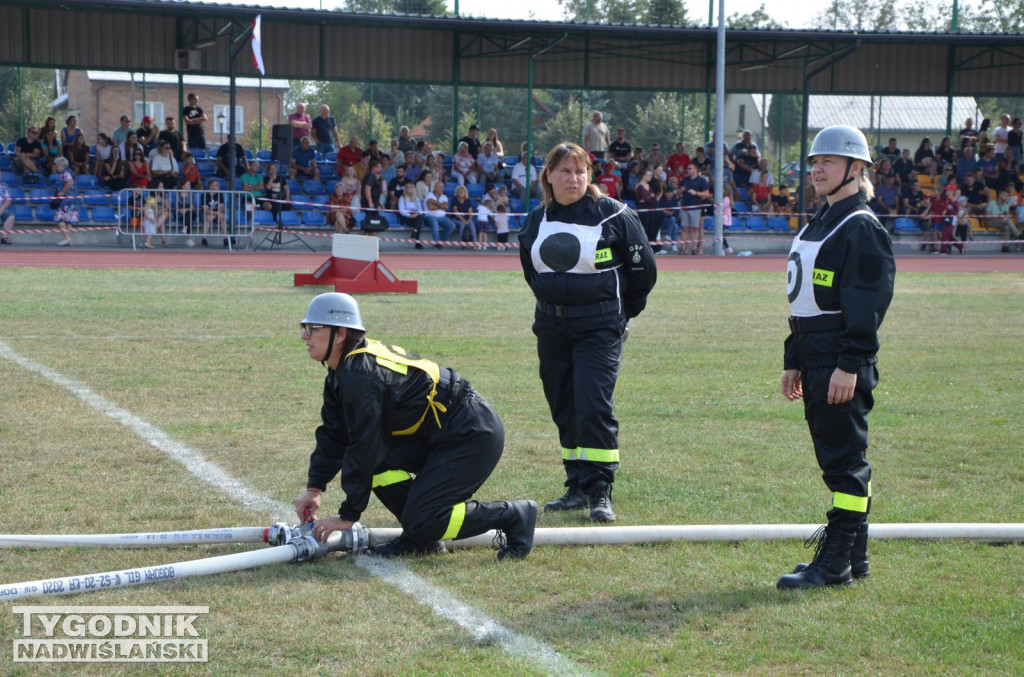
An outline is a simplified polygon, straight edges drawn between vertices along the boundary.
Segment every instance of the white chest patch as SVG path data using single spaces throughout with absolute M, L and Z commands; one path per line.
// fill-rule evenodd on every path
M 598 272 L 595 261 L 598 242 L 602 232 L 601 226 L 584 226 L 548 220 L 546 214 L 538 227 L 538 236 L 531 249 L 531 256 L 535 268 L 539 273 L 564 272 L 591 274 Z

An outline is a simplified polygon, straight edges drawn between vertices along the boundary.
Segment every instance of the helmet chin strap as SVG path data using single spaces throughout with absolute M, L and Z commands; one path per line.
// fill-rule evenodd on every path
M 848 184 L 856 180 L 856 177 L 850 176 L 850 172 L 854 159 L 848 157 L 843 179 L 838 186 L 828 193 L 827 196 L 832 196 Z
M 321 364 L 325 366 L 332 353 L 334 341 L 337 334 L 338 328 L 337 326 L 331 326 L 331 330 L 329 340 L 327 352 L 325 356 L 321 362 Z

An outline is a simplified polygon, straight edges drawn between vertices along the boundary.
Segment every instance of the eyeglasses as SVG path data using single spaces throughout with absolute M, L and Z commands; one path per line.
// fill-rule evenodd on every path
M 309 323 L 299 323 L 301 335 L 312 335 L 316 330 L 321 329 L 326 327 L 326 325 L 315 324 Z

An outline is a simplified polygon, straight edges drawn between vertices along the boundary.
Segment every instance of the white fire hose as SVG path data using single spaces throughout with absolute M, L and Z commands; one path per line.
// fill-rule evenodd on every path
M 70 535 L 0 535 L 0 548 L 49 548 L 66 546 L 133 547 L 188 545 L 207 543 L 243 543 L 266 542 L 272 545 L 269 549 L 111 572 L 55 578 L 0 586 L 0 601 L 39 596 L 66 595 L 239 570 L 283 562 L 305 562 L 336 551 L 358 554 L 399 536 L 402 530 L 394 528 L 369 529 L 357 523 L 348 531 L 332 533 L 325 544 L 317 543 L 306 523 L 295 528 L 281 523 L 268 527 L 252 527 L 143 534 Z M 703 542 L 736 542 L 750 540 L 807 539 L 819 528 L 818 524 L 802 525 L 694 525 L 577 527 L 536 529 L 533 545 L 611 545 L 644 544 L 678 541 Z M 878 540 L 959 540 L 996 543 L 1024 542 L 1024 523 L 895 523 L 870 525 L 870 538 Z M 449 548 L 491 546 L 496 534 L 492 531 L 475 537 L 447 542 Z

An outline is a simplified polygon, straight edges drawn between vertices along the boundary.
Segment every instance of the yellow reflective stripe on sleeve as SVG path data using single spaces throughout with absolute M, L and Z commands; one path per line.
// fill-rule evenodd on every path
M 581 460 L 608 463 L 615 463 L 619 462 L 619 449 L 608 449 L 586 448 L 580 447 L 577 451 L 577 457 Z
M 404 375 L 408 373 L 408 366 L 397 363 L 379 356 L 375 356 L 376 362 L 380 365 L 391 370 Z
M 562 456 L 563 460 L 578 460 L 576 454 L 576 449 L 570 449 L 562 448 Z
M 466 503 L 464 502 L 453 506 L 451 515 L 448 527 L 441 539 L 442 540 L 447 540 L 456 538 L 464 522 L 466 510 Z
M 372 488 L 388 486 L 412 479 L 411 474 L 406 471 L 400 470 L 388 470 L 373 476 L 372 481 Z
M 839 492 L 833 492 L 833 507 L 853 512 L 867 513 L 869 497 L 856 496 Z

